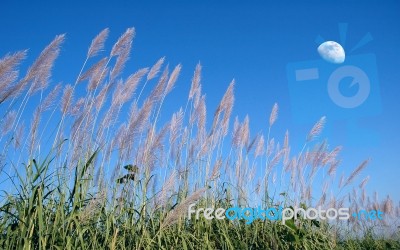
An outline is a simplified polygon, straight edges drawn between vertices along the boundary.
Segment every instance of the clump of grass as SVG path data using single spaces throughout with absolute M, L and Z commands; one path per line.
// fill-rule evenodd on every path
M 347 178 L 343 175 L 338 184 L 336 175 L 341 147 L 331 148 L 326 141 L 318 140 L 327 118 L 322 117 L 309 132 L 301 152 L 292 154 L 288 130 L 284 135 L 282 144 L 273 134 L 273 126 L 278 118 L 279 108 L 277 103 L 272 109 L 266 134 L 251 135 L 248 115 L 242 121 L 236 116 L 231 129 L 235 81 L 229 84 L 209 123 L 205 96 L 202 92 L 201 65 L 196 66 L 186 104 L 166 121 L 160 117 L 164 102 L 178 80 L 182 67 L 179 63 L 171 72 L 163 57 L 152 66 L 142 68 L 127 76 L 122 73 L 131 51 L 136 30 L 129 28 L 116 42 L 108 55 L 101 57 L 110 30 L 104 29 L 92 41 L 81 69 L 73 84 L 51 86 L 50 82 L 52 69 L 65 36 L 57 36 L 42 52 L 23 77 L 19 77 L 19 68 L 26 56 L 27 50 L 6 55 L 0 60 L 1 152 L 0 162 L 3 199 L 0 205 L 0 248 L 5 249 L 256 249 L 395 249 L 399 247 L 398 234 L 386 235 L 395 232 L 400 209 L 389 197 L 381 202 L 378 197 L 368 198 L 365 189 L 369 177 L 364 178 L 358 186 L 351 187 L 369 161 L 363 161 Z M 337 208 L 347 206 L 356 209 L 382 209 L 387 216 L 381 221 L 328 222 L 302 219 L 289 221 L 284 225 L 277 222 L 256 220 L 248 226 L 244 221 L 185 219 L 188 206 L 197 202 L 198 207 L 265 206 L 316 206 Z M 143 96 L 145 88 L 155 84 L 148 96 Z M 358 230 L 359 234 L 348 235 L 348 230 Z M 317 185 L 322 186 L 321 191 L 312 191 Z

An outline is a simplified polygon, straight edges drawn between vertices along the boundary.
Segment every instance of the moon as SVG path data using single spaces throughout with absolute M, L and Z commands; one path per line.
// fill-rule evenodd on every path
M 327 41 L 318 46 L 318 52 L 319 54 L 325 61 L 336 64 L 340 64 L 344 62 L 345 60 L 345 52 L 342 46 L 338 43 L 334 41 Z

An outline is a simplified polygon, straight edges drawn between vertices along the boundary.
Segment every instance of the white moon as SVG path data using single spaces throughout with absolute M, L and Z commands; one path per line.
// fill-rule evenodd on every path
M 318 51 L 319 55 L 325 60 L 331 63 L 339 64 L 344 62 L 345 60 L 345 52 L 343 48 L 339 43 L 332 41 L 327 41 L 318 46 Z

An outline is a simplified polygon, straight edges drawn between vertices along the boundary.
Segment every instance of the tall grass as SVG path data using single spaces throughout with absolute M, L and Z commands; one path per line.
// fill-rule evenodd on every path
M 231 119 L 234 101 L 234 80 L 229 84 L 212 116 L 207 115 L 206 96 L 202 92 L 201 65 L 196 65 L 187 102 L 167 120 L 163 103 L 175 86 L 182 68 L 178 64 L 171 70 L 162 57 L 154 65 L 126 75 L 122 73 L 129 58 L 135 33 L 134 28 L 129 28 L 112 47 L 110 53 L 101 58 L 109 30 L 104 28 L 92 41 L 81 69 L 73 84 L 50 84 L 51 73 L 65 36 L 60 34 L 47 46 L 29 68 L 25 76 L 19 77 L 20 67 L 28 52 L 22 51 L 5 55 L 0 61 L 1 171 L 2 201 L 0 205 L 0 248 L 5 249 L 332 249 L 400 249 L 397 227 L 400 208 L 388 197 L 383 200 L 368 197 L 365 190 L 369 177 L 359 180 L 360 174 L 370 160 L 363 161 L 350 175 L 337 178 L 337 170 L 340 165 L 340 146 L 332 148 L 326 140 L 318 140 L 327 118 L 322 117 L 311 129 L 300 152 L 292 153 L 288 130 L 281 138 L 274 136 L 273 127 L 278 118 L 279 108 L 276 103 L 272 108 L 265 133 L 250 134 L 250 117 Z M 250 226 L 241 221 L 190 219 L 185 218 L 189 204 L 196 203 L 198 207 L 263 206 L 317 206 L 338 208 L 345 206 L 355 209 L 381 209 L 385 214 L 385 220 L 369 221 L 361 220 L 319 222 L 300 219 L 284 225 L 278 222 L 256 220 Z

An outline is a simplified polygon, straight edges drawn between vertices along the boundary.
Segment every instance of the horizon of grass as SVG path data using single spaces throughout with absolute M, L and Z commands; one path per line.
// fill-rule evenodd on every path
M 0 156 L 1 181 L 11 190 L 2 190 L 0 208 L 0 247 L 4 249 L 335 249 L 400 249 L 399 224 L 400 205 L 395 205 L 389 196 L 382 200 L 367 195 L 365 189 L 369 176 L 363 178 L 358 185 L 354 184 L 370 159 L 360 163 L 349 176 L 336 177 L 340 161 L 341 146 L 331 148 L 326 140 L 318 140 L 327 119 L 323 116 L 311 129 L 300 152 L 291 152 L 288 130 L 281 143 L 271 130 L 278 117 L 278 103 L 272 107 L 266 134 L 261 133 L 251 136 L 249 116 L 241 120 L 236 117 L 231 128 L 234 99 L 234 79 L 229 85 L 214 113 L 211 123 L 207 123 L 206 97 L 202 92 L 200 63 L 195 69 L 187 102 L 166 122 L 161 124 L 160 117 L 164 101 L 177 82 L 182 67 L 179 63 L 170 71 L 163 56 L 152 67 L 140 69 L 126 77 L 122 73 L 129 58 L 135 33 L 134 28 L 128 28 L 113 46 L 108 56 L 100 58 L 110 30 L 104 29 L 93 39 L 81 69 L 73 84 L 50 86 L 51 71 L 66 36 L 60 34 L 47 46 L 29 68 L 24 77 L 19 77 L 19 68 L 27 54 L 26 50 L 5 55 L 0 60 L 0 143 L 3 147 Z M 385 212 L 385 220 L 320 221 L 300 219 L 288 221 L 284 226 L 278 222 L 256 220 L 248 226 L 242 221 L 185 219 L 188 207 L 193 202 L 199 207 L 264 206 L 294 206 L 335 208 L 348 207 L 352 209 L 381 210 Z M 155 84 L 148 96 L 143 96 L 148 85 Z

